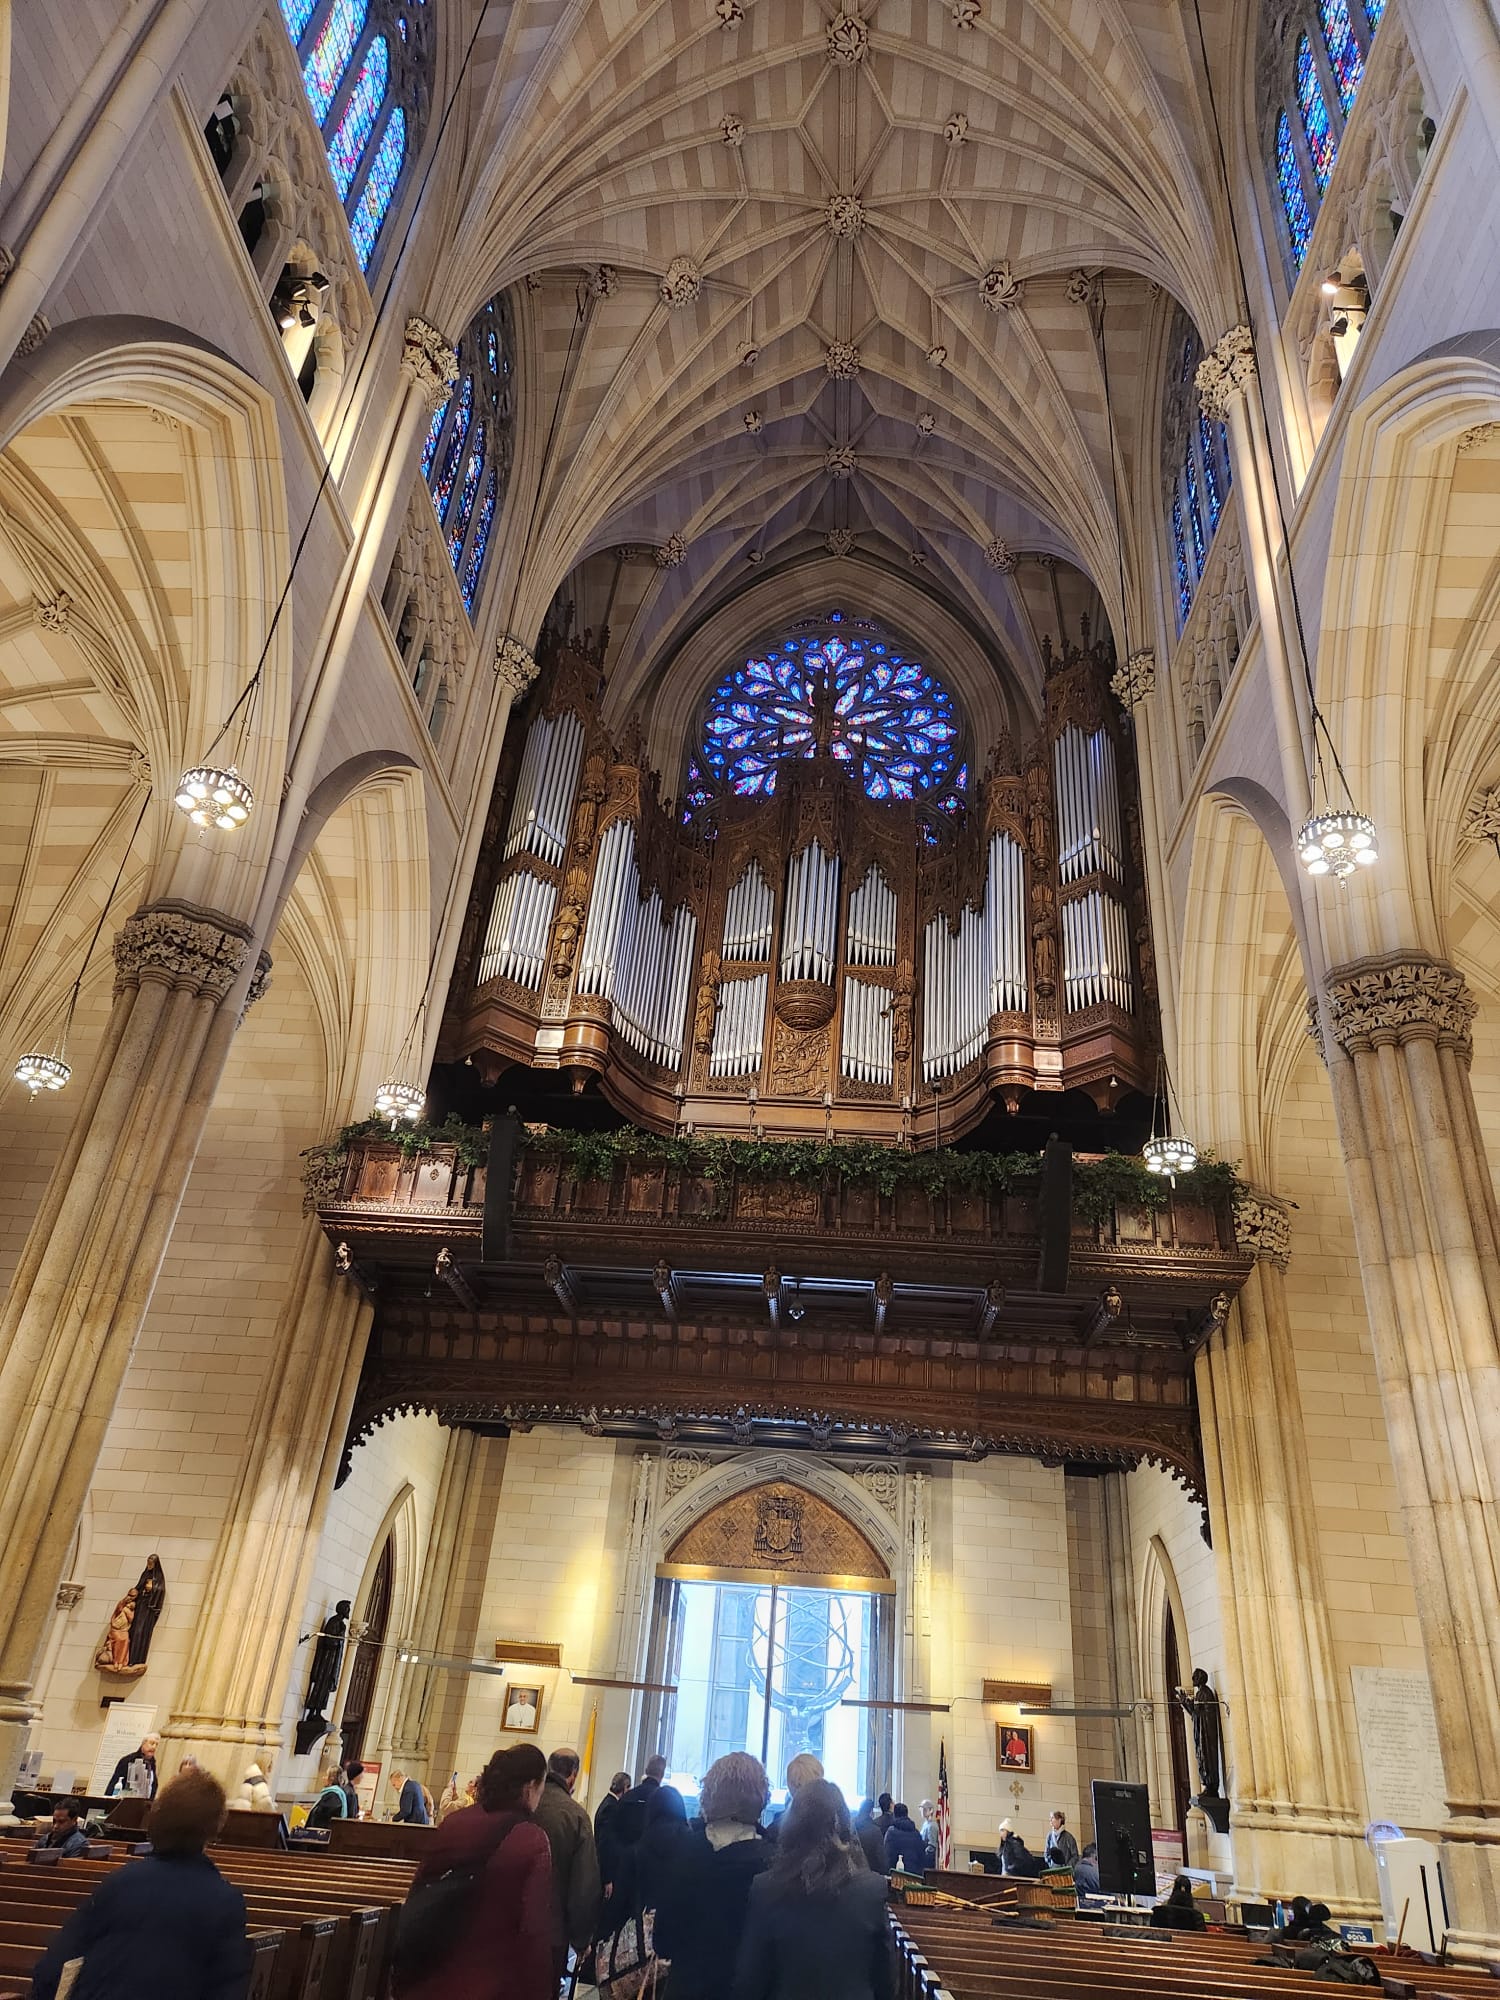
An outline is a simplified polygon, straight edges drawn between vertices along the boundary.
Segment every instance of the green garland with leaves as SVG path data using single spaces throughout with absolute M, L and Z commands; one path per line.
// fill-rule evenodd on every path
M 1041 1158 L 1034 1153 L 939 1150 L 916 1153 L 864 1141 L 844 1143 L 813 1139 L 759 1140 L 703 1136 L 662 1136 L 634 1128 L 589 1132 L 550 1128 L 536 1132 L 523 1128 L 519 1139 L 523 1150 L 555 1158 L 574 1181 L 608 1181 L 624 1163 L 665 1165 L 727 1187 L 733 1181 L 820 1183 L 829 1176 L 872 1187 L 885 1196 L 911 1189 L 925 1194 L 1033 1192 L 1040 1176 Z M 1116 1204 L 1159 1211 L 1173 1192 L 1165 1179 L 1149 1173 L 1140 1157 L 1112 1153 L 1073 1161 L 1073 1206 L 1080 1218 L 1096 1224 L 1107 1220 Z M 309 1177 L 341 1167 L 352 1144 L 369 1139 L 396 1144 L 406 1159 L 452 1145 L 460 1165 L 475 1166 L 486 1158 L 488 1132 L 451 1117 L 441 1125 L 418 1124 L 393 1131 L 388 1121 L 370 1118 L 344 1128 L 330 1146 L 313 1150 Z M 1178 1177 L 1177 1190 L 1188 1199 L 1213 1206 L 1234 1196 L 1240 1184 L 1230 1164 L 1206 1157 L 1192 1172 Z

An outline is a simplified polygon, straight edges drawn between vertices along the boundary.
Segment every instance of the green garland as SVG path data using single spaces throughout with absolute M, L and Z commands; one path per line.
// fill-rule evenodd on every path
M 814 1139 L 758 1140 L 706 1136 L 668 1137 L 632 1128 L 588 1133 L 554 1128 L 534 1132 L 522 1128 L 522 1149 L 556 1158 L 573 1181 L 608 1181 L 622 1163 L 661 1164 L 725 1186 L 731 1181 L 820 1183 L 829 1175 L 891 1195 L 909 1189 L 927 1194 L 1032 1192 L 1042 1164 L 1037 1154 L 950 1150 L 911 1152 L 865 1141 L 842 1143 Z M 1172 1191 L 1165 1179 L 1148 1173 L 1140 1157 L 1113 1153 L 1073 1163 L 1073 1206 L 1080 1218 L 1096 1225 L 1107 1220 L 1116 1204 L 1155 1210 L 1165 1207 Z M 342 1163 L 351 1144 L 368 1138 L 397 1144 L 406 1159 L 428 1152 L 436 1145 L 454 1146 L 459 1163 L 470 1167 L 485 1160 L 488 1133 L 451 1116 L 440 1126 L 420 1124 L 393 1131 L 387 1121 L 371 1118 L 344 1128 L 330 1146 L 313 1152 L 324 1171 Z M 1177 1189 L 1188 1199 L 1212 1206 L 1233 1197 L 1240 1183 L 1231 1165 L 1206 1157 L 1192 1173 L 1178 1177 Z

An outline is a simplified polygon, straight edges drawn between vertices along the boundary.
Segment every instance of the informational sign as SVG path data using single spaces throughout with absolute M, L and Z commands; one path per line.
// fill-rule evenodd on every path
M 1429 1679 L 1422 1670 L 1354 1666 L 1351 1670 L 1355 1711 L 1365 1778 L 1369 1819 L 1390 1821 L 1406 1831 L 1439 1829 L 1447 1817 L 1444 1777 Z
M 1151 1831 L 1152 1849 L 1158 1892 L 1163 1893 L 1170 1890 L 1176 1877 L 1183 1869 L 1186 1858 L 1184 1837 L 1180 1830 L 1153 1827 Z
M 156 1709 L 153 1705 L 117 1703 L 111 1706 L 102 1732 L 89 1787 L 89 1795 L 104 1797 L 112 1773 L 121 1756 L 137 1751 L 142 1740 L 155 1726 Z
M 360 1803 L 361 1818 L 378 1817 L 382 1765 L 376 1761 L 364 1764 L 363 1774 L 354 1787 Z

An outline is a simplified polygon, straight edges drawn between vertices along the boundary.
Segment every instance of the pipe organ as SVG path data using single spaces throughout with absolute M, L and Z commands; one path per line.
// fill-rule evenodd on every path
M 1105 688 L 1114 657 L 1083 630 L 1083 643 L 1046 660 L 1045 717 L 1026 748 L 1001 741 L 959 811 L 946 820 L 909 800 L 866 797 L 854 762 L 822 742 L 777 764 L 774 790 L 718 797 L 694 816 L 665 810 L 635 730 L 616 743 L 599 724 L 595 664 L 564 646 L 556 655 L 496 794 L 440 1054 L 470 1057 L 492 1077 L 514 1062 L 569 1071 L 578 1089 L 592 1076 L 623 1113 L 646 1127 L 873 1137 L 917 1145 L 956 1137 L 1000 1100 L 1016 1109 L 1023 1091 L 1083 1088 L 1107 1105 L 1123 1087 L 1150 1087 L 1157 1034 L 1129 738 Z

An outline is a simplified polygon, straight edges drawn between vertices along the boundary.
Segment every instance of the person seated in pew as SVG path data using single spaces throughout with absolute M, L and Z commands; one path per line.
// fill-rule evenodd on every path
M 1101 1895 L 1097 1843 L 1090 1842 L 1084 1847 L 1078 1860 L 1074 1865 L 1074 1885 L 1080 1895 Z
M 77 1856 L 86 1852 L 89 1844 L 88 1834 L 81 1822 L 85 1809 L 82 1801 L 73 1796 L 57 1799 L 54 1805 L 51 1824 L 48 1829 L 34 1844 L 35 1848 L 45 1850 L 60 1850 L 64 1856 Z
M 1015 1876 L 1036 1878 L 1042 1874 L 1045 1864 L 1043 1857 L 1031 1853 L 1020 1834 L 1015 1831 L 1010 1819 L 1000 1822 L 998 1853 L 1003 1874 Z
M 1204 1913 L 1197 1909 L 1194 1902 L 1192 1882 L 1184 1875 L 1178 1875 L 1166 1899 L 1152 1910 L 1150 1921 L 1155 1928 L 1202 1931 L 1207 1927 Z
M 210 1773 L 194 1770 L 173 1778 L 157 1796 L 148 1824 L 152 1853 L 106 1875 L 88 1898 L 72 1912 L 32 1972 L 32 2000 L 55 2000 L 64 1968 L 73 1960 L 83 1961 L 69 2000 L 245 2000 L 253 1967 L 243 1892 L 223 1877 L 203 1849 L 223 1831 L 228 1809 L 224 1789 Z
M 1298 1942 L 1319 1943 L 1339 1941 L 1339 1934 L 1329 1923 L 1330 1912 L 1327 1905 L 1313 1904 L 1305 1896 L 1293 1897 L 1290 1913 L 1285 1924 L 1273 1934 L 1271 1942 L 1281 1944 Z

